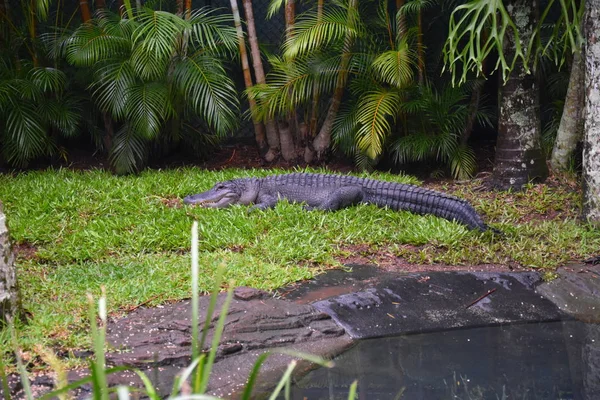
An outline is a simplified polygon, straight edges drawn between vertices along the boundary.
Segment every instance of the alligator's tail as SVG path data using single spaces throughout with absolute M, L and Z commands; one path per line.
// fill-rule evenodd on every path
M 481 217 L 473 207 L 465 200 L 456 197 L 432 190 L 412 185 L 400 184 L 387 182 L 389 185 L 369 188 L 366 202 L 376 204 L 383 207 L 387 207 L 397 210 L 407 210 L 419 214 L 431 214 L 449 220 L 453 220 L 465 225 L 470 229 L 477 230 L 484 232 L 490 230 L 497 231 L 484 223 Z

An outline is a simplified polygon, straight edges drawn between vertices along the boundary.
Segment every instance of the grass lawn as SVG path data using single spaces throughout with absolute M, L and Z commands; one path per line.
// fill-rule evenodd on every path
M 507 233 L 505 237 L 468 231 L 463 226 L 430 216 L 425 217 L 368 206 L 358 206 L 332 213 L 303 211 L 299 205 L 281 203 L 272 211 L 247 213 L 247 207 L 240 206 L 224 209 L 181 207 L 179 198 L 208 189 L 217 181 L 244 176 L 260 176 L 283 171 L 245 170 L 208 171 L 196 168 L 146 171 L 137 176 L 118 177 L 99 170 L 84 171 L 58 170 L 36 171 L 16 175 L 0 174 L 0 199 L 4 204 L 13 241 L 18 251 L 17 266 L 23 304 L 29 316 L 28 324 L 19 326 L 19 341 L 31 361 L 36 362 L 34 345 L 49 346 L 61 351 L 89 347 L 86 317 L 87 308 L 86 293 L 99 294 L 101 285 L 106 287 L 110 315 L 118 316 L 140 305 L 153 305 L 190 297 L 190 230 L 193 219 L 199 221 L 200 237 L 201 290 L 210 290 L 215 269 L 222 263 L 227 267 L 227 279 L 234 279 L 236 283 L 268 290 L 311 277 L 325 269 L 340 266 L 340 260 L 354 246 L 404 257 L 408 262 L 455 264 L 507 263 L 546 270 L 549 274 L 559 265 L 570 259 L 579 259 L 597 254 L 600 247 L 600 233 L 577 221 L 580 193 L 574 184 L 565 179 L 529 187 L 522 193 L 477 192 L 477 183 L 438 185 L 434 188 L 452 192 L 471 201 L 487 222 Z M 410 177 L 378 173 L 375 178 L 408 183 L 419 183 Z M 8 349 L 7 333 L 5 329 L 0 334 L 1 349 Z

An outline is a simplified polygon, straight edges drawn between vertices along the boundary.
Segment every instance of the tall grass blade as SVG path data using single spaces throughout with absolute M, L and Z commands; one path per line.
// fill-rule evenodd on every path
M 134 372 L 139 376 L 143 383 L 145 388 L 145 395 L 146 395 L 152 400 L 160 400 L 160 397 L 151 381 L 146 374 L 139 370 L 135 369 Z
M 86 384 L 91 383 L 93 384 L 93 376 L 87 376 L 68 385 L 58 390 L 53 391 L 45 394 L 36 400 L 42 400 L 53 399 L 60 396 L 61 394 L 66 393 L 72 390 L 80 387 Z M 104 374 L 108 375 L 119 372 L 129 372 L 133 369 L 123 366 L 118 366 L 106 370 Z
M 180 392 L 189 376 L 193 373 L 194 369 L 199 365 L 203 363 L 203 360 L 205 356 L 204 354 L 199 357 L 192 361 L 192 362 L 180 375 L 176 377 L 172 390 L 171 397 L 174 397 Z
M 52 350 L 45 348 L 41 346 L 36 346 L 36 351 L 41 357 L 44 362 L 48 364 L 55 375 L 55 389 L 60 390 L 68 385 L 68 380 L 67 371 L 65 366 Z M 72 398 L 68 393 L 62 393 L 56 396 L 61 400 L 68 400 Z
M 3 396 L 4 400 L 11 400 L 10 391 L 8 384 L 7 376 L 6 375 L 4 362 L 3 358 L 3 354 L 0 354 L 0 379 L 2 386 Z
M 276 400 L 277 397 L 286 383 L 291 377 L 291 375 L 297 364 L 297 360 L 292 360 L 294 361 L 291 361 L 286 370 L 275 389 L 269 398 L 269 400 Z
M 355 381 L 353 381 L 350 387 L 350 388 L 348 396 L 348 400 L 355 400 L 357 396 L 357 385 L 358 383 L 356 379 Z
M 192 285 L 192 353 L 192 360 L 198 359 L 199 355 L 199 345 L 198 341 L 199 333 L 199 292 L 198 278 L 199 274 L 198 259 L 198 225 L 197 221 L 194 221 L 192 227 L 191 252 L 192 264 L 191 262 Z
M 121 385 L 117 387 L 117 396 L 118 400 L 130 400 L 130 395 L 129 388 L 126 386 Z
M 201 350 L 204 346 L 212 318 L 220 289 L 220 286 L 222 282 L 225 269 L 224 265 L 220 265 L 217 271 L 215 276 L 214 285 L 211 291 L 211 295 L 209 305 L 207 310 L 201 338 L 199 345 Z
M 240 400 L 251 400 L 252 391 L 256 382 L 261 366 L 272 353 L 270 352 L 267 352 L 260 354 L 253 366 L 243 393 Z
M 220 339 L 221 339 L 224 328 L 226 318 L 228 313 L 229 307 L 233 297 L 233 283 L 231 282 L 228 289 L 226 298 L 222 306 L 217 326 L 215 327 L 210 350 L 207 361 L 204 367 L 201 384 L 199 390 L 200 393 L 205 392 L 208 384 L 211 371 L 216 355 Z M 220 277 L 223 275 L 224 268 L 220 267 L 217 275 Z M 218 292 L 218 288 L 215 288 L 213 293 Z
M 27 400 L 33 400 L 33 397 L 29 380 L 26 369 L 22 361 L 20 350 L 18 344 L 16 332 L 12 318 L 9 316 L 7 316 L 7 320 L 10 332 L 14 352 L 17 364 L 17 367 L 19 372 L 24 393 Z
M 104 286 L 102 288 L 102 294 L 98 302 L 98 312 L 102 325 L 98 326 L 96 318 L 95 303 L 92 295 L 88 293 L 89 311 L 89 315 L 92 339 L 92 344 L 95 356 L 95 360 L 91 363 L 91 368 L 94 398 L 98 400 L 108 400 L 108 386 L 106 377 L 104 345 L 105 345 L 106 321 L 106 299 Z

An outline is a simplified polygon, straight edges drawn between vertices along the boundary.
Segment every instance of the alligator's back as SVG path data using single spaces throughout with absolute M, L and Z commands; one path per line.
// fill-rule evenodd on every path
M 264 183 L 270 186 L 277 187 L 283 185 L 290 188 L 295 186 L 299 191 L 303 188 L 308 194 L 312 191 L 321 192 L 325 188 L 335 189 L 346 186 L 360 186 L 363 190 L 363 203 L 372 204 L 382 207 L 388 207 L 395 210 L 405 210 L 420 214 L 430 214 L 450 220 L 454 220 L 467 226 L 472 229 L 486 231 L 488 228 L 474 208 L 465 200 L 440 192 L 413 185 L 391 182 L 345 175 L 315 174 L 307 173 L 292 173 L 294 174 L 274 175 L 263 178 Z M 289 199 L 295 201 L 302 201 L 305 199 Z

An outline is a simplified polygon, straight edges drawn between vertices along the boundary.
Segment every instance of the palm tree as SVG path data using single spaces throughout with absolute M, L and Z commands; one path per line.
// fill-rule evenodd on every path
M 59 142 L 60 137 L 69 137 L 77 134 L 80 120 L 80 102 L 69 90 L 68 80 L 64 72 L 44 58 L 45 49 L 40 38 L 40 24 L 47 19 L 50 1 L 46 0 L 37 2 L 22 0 L 20 4 L 23 18 L 23 25 L 16 25 L 17 19 L 12 17 L 10 8 L 3 7 L 0 17 L 3 26 L 9 27 L 2 34 L 2 54 L 0 58 L 0 157 L 13 166 L 24 167 L 32 160 L 39 157 L 65 153 Z M 29 59 L 20 57 L 22 48 L 29 55 Z
M 205 9 L 191 11 L 184 17 L 163 11 L 142 7 L 134 12 L 128 8 L 127 18 L 107 11 L 100 12 L 88 23 L 80 26 L 68 40 L 64 47 L 67 61 L 75 66 L 91 68 L 94 78 L 89 87 L 100 110 L 108 113 L 119 125 L 109 149 L 111 163 L 120 174 L 138 171 L 145 163 L 151 144 L 169 145 L 184 142 L 199 153 L 207 142 L 233 131 L 238 118 L 238 101 L 233 81 L 229 78 L 224 66 L 224 56 L 232 52 L 237 43 L 230 16 L 218 15 Z

